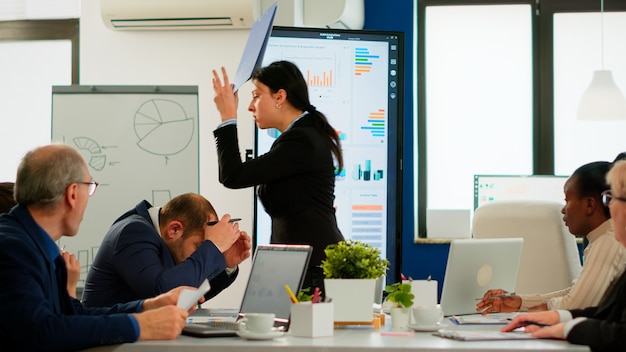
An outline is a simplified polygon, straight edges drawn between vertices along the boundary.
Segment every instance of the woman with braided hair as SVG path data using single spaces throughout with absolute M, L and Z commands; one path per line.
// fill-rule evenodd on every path
M 240 188 L 258 186 L 258 195 L 266 211 L 272 219 L 271 244 L 307 244 L 313 246 L 313 252 L 303 287 L 323 287 L 323 272 L 320 265 L 325 256 L 324 250 L 327 245 L 342 241 L 343 237 L 337 225 L 334 206 L 334 194 L 335 176 L 343 167 L 343 157 L 339 137 L 324 115 L 310 104 L 307 85 L 298 67 L 289 61 L 278 61 L 256 71 L 252 77 L 252 100 L 248 108 L 260 129 L 274 128 L 281 132 L 267 153 L 256 158 L 242 162 L 238 145 L 236 124 L 238 97 L 223 67 L 221 77 L 214 69 L 213 74 L 214 101 L 220 114 L 222 122 L 214 132 L 217 147 L 219 166 L 219 181 L 228 188 Z

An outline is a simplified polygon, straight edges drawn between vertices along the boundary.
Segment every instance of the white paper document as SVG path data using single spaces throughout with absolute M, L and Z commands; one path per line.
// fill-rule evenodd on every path
M 517 313 L 495 313 L 491 314 L 484 315 L 480 314 L 460 315 L 454 315 L 450 317 L 450 321 L 458 325 L 471 324 L 485 324 L 489 325 L 494 324 L 499 325 L 497 324 L 505 325 L 509 323 L 510 321 Z
M 485 331 L 479 331 L 451 330 L 441 329 L 432 335 L 462 341 L 501 340 L 511 340 L 532 339 L 536 339 L 530 333 L 516 332 Z
M 210 289 L 210 285 L 207 279 L 195 290 L 187 289 L 183 289 L 180 294 L 178 299 L 177 306 L 186 310 L 188 310 L 194 306 L 202 296 L 204 296 Z

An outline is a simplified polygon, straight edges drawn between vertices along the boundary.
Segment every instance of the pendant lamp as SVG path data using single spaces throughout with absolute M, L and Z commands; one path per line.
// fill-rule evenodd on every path
M 609 120 L 619 120 L 626 119 L 626 99 L 613 79 L 612 72 L 604 69 L 604 36 L 603 19 L 604 1 L 601 0 L 601 59 L 602 69 L 595 71 L 591 83 L 584 93 L 579 104 L 577 116 L 578 120 L 598 121 Z

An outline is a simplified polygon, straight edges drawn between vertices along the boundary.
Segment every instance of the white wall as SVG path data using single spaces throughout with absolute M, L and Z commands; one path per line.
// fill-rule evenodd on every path
M 241 217 L 240 227 L 251 235 L 253 222 L 253 189 L 228 190 L 218 182 L 217 169 L 217 157 L 212 132 L 220 120 L 212 100 L 211 71 L 224 65 L 233 78 L 248 36 L 249 30 L 155 31 L 115 31 L 107 29 L 101 21 L 98 1 L 82 0 L 82 10 L 80 21 L 80 85 L 195 85 L 199 86 L 200 193 L 212 202 L 219 214 L 229 213 L 235 217 Z M 250 113 L 246 111 L 250 96 L 251 85 L 247 83 L 239 90 L 240 102 L 239 140 L 241 150 L 253 148 L 254 125 Z M 239 307 L 249 272 L 251 259 L 248 259 L 240 268 L 240 274 L 235 284 L 203 306 Z

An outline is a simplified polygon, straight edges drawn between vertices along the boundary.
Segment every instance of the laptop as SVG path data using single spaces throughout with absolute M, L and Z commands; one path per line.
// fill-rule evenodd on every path
M 523 238 L 499 238 L 497 239 L 459 239 L 451 241 L 442 291 L 440 304 L 445 316 L 471 314 L 477 314 L 476 307 L 477 299 L 482 298 L 486 291 L 499 288 L 514 293 L 517 278 L 523 243 Z
M 235 336 L 238 329 L 236 322 L 247 313 L 274 313 L 276 318 L 275 325 L 285 332 L 288 328 L 291 304 L 290 296 L 285 289 L 286 284 L 297 294 L 301 288 L 312 251 L 312 247 L 308 245 L 258 245 L 255 251 L 249 277 L 240 308 L 234 309 L 213 308 L 209 309 L 200 309 L 192 313 L 182 333 L 186 335 L 200 337 L 214 337 Z

